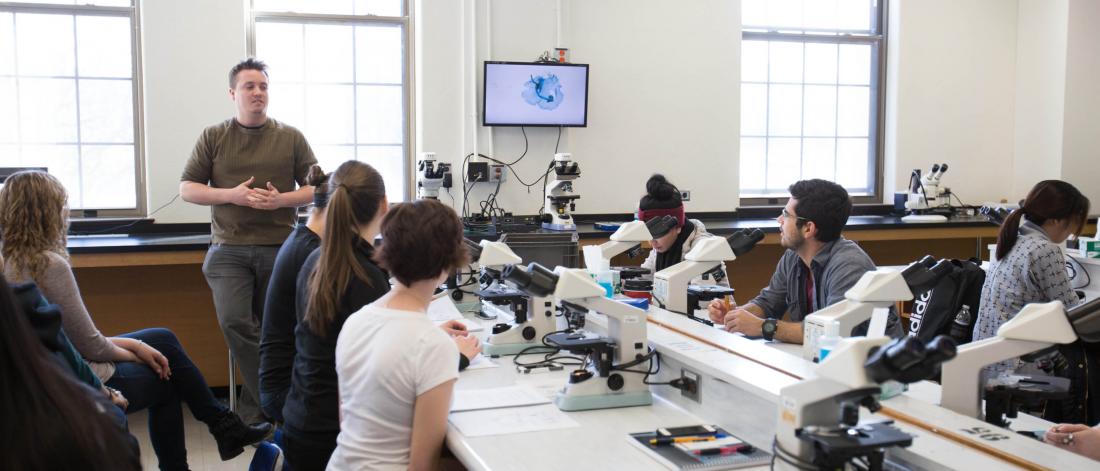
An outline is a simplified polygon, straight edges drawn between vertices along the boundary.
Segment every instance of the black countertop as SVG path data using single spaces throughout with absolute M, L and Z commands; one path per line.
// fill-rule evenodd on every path
M 69 251 L 73 254 L 140 252 L 205 250 L 210 244 L 210 235 L 205 233 L 156 233 L 152 234 L 128 234 L 81 236 L 70 236 L 68 240 Z M 903 222 L 900 217 L 890 216 L 851 216 L 844 231 L 887 229 L 911 229 L 989 227 L 993 225 L 983 217 L 956 217 L 944 222 Z M 710 218 L 702 220 L 709 233 L 727 235 L 737 230 L 753 228 L 759 229 L 767 233 L 778 233 L 778 222 L 774 219 L 752 218 Z M 608 237 L 612 232 L 598 230 L 590 223 L 578 225 L 578 237 L 583 239 Z

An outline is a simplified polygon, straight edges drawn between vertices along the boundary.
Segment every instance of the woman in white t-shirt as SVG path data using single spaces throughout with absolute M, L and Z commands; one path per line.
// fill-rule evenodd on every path
M 330 470 L 384 469 L 435 470 L 444 439 L 454 383 L 458 375 L 454 362 L 458 352 L 454 341 L 427 318 L 426 313 L 436 288 L 451 271 L 467 264 L 467 253 L 462 244 L 462 226 L 453 210 L 435 200 L 426 199 L 398 205 L 389 210 L 382 223 L 381 232 L 383 242 L 374 259 L 397 281 L 391 292 L 350 316 L 339 335 L 336 348 L 336 368 L 339 384 L 341 423 L 336 449 L 327 465 Z

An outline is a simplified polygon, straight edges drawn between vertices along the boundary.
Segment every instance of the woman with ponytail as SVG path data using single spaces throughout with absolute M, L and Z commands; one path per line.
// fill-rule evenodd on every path
M 1028 303 L 1060 301 L 1068 308 L 1078 303 L 1079 299 L 1071 287 L 1065 268 L 1065 261 L 1061 246 L 1070 235 L 1080 235 L 1086 223 L 1090 202 L 1074 185 L 1058 180 L 1044 180 L 1035 185 L 1021 203 L 1020 208 L 1012 212 L 1002 225 L 998 235 L 995 261 L 991 263 L 983 287 L 974 332 L 974 341 L 995 336 L 1000 326 L 1011 319 Z M 991 379 L 1002 373 L 1010 373 L 1020 366 L 1020 360 L 1014 359 L 988 366 L 983 372 L 983 380 Z
M 306 259 L 320 244 L 325 225 L 325 215 L 329 193 L 327 183 L 330 175 L 323 172 L 320 166 L 315 165 L 310 168 L 306 184 L 314 188 L 313 206 L 304 225 L 298 223 L 278 251 L 266 295 L 260 345 L 260 367 L 259 376 L 261 406 L 264 414 L 280 423 L 284 422 L 282 411 L 291 383 L 291 373 L 295 352 L 294 331 L 298 323 L 295 310 L 296 302 L 296 280 Z
M 651 234 L 654 238 L 651 242 L 652 249 L 641 267 L 648 269 L 655 273 L 683 261 L 683 256 L 693 248 L 696 242 L 706 237 L 711 237 L 701 220 L 686 219 L 684 207 L 679 189 L 660 174 L 653 174 L 646 183 L 646 195 L 642 197 L 639 203 L 637 215 L 638 219 L 645 222 L 667 215 L 674 217 L 677 221 L 674 227 L 668 228 L 663 232 Z M 720 268 L 704 274 L 691 282 L 697 284 L 717 284 L 728 286 L 724 263 Z

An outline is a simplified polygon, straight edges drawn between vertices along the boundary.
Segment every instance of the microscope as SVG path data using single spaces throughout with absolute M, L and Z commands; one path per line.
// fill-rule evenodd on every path
M 570 211 L 575 211 L 575 200 L 581 197 L 573 193 L 573 181 L 580 176 L 580 169 L 578 163 L 571 161 L 571 153 L 556 153 L 554 157 L 552 167 L 553 180 L 546 186 L 544 207 L 546 212 L 542 214 L 542 227 L 546 229 L 562 231 L 576 230 L 576 225 Z
M 901 219 L 907 222 L 921 222 L 944 221 L 951 215 L 950 200 L 951 193 L 949 188 L 941 186 L 941 178 L 948 168 L 948 164 L 933 164 L 930 172 L 922 177 L 920 169 L 914 169 L 911 174 L 908 197 L 904 207 L 911 213 Z
M 817 361 L 819 352 L 819 341 L 827 326 L 834 322 L 839 324 L 839 336 L 850 337 L 854 328 L 870 319 L 867 337 L 884 336 L 890 308 L 897 302 L 912 300 L 915 293 L 922 293 L 935 286 L 943 276 L 950 274 L 953 268 L 949 260 L 936 261 L 932 256 L 926 256 L 900 271 L 883 269 L 866 272 L 845 295 L 845 299 L 806 316 L 803 322 L 803 359 Z
M 926 345 L 912 336 L 894 340 L 884 337 L 859 337 L 843 339 L 835 351 L 816 367 L 812 376 L 780 390 L 779 413 L 775 446 L 775 469 L 794 470 L 814 469 L 829 470 L 847 469 L 847 464 L 855 460 L 870 470 L 882 470 L 887 447 L 908 447 L 914 438 L 886 422 L 859 424 L 860 406 L 876 413 L 881 407 L 877 400 L 881 391 L 880 384 L 891 380 L 906 384 L 930 378 L 937 374 L 942 363 L 954 357 L 956 351 L 954 339 L 941 335 Z
M 1013 319 L 1001 325 L 994 337 L 972 342 L 961 346 L 955 359 L 944 365 L 940 405 L 961 414 L 982 419 L 981 406 L 982 368 L 988 365 L 1052 347 L 1058 344 L 1068 344 L 1080 340 L 1086 343 L 1100 342 L 1100 298 L 1096 298 L 1066 310 L 1060 301 L 1027 304 Z M 985 417 L 999 422 L 1003 422 L 1000 417 Z
M 685 255 L 683 261 L 654 274 L 653 297 L 664 309 L 684 314 L 694 319 L 697 306 L 688 305 L 689 282 L 696 277 L 714 269 L 727 261 L 732 261 L 751 250 L 764 237 L 764 233 L 758 229 L 742 229 L 728 237 L 714 236 L 702 238 L 696 242 L 694 247 Z
M 652 396 L 644 380 L 644 372 L 629 369 L 650 361 L 653 355 L 648 347 L 646 312 L 640 309 L 605 297 L 606 291 L 583 269 L 570 269 L 559 267 L 552 271 L 536 263 L 531 263 L 526 269 L 516 265 L 506 265 L 501 274 L 506 281 L 535 298 L 552 296 L 562 303 L 563 310 L 595 311 L 607 316 L 607 337 L 581 330 L 569 330 L 547 336 L 546 344 L 585 356 L 583 368 L 571 371 L 566 386 L 556 394 L 555 403 L 563 412 L 646 405 L 652 404 Z
M 421 154 L 422 159 L 418 162 L 417 183 L 418 197 L 421 199 L 438 199 L 439 192 L 440 188 L 450 188 L 451 184 L 451 164 L 435 161 L 435 152 L 425 152 Z

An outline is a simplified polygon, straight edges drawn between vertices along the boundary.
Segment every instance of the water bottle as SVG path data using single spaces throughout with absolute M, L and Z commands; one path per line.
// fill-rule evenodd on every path
M 824 361 L 827 357 L 840 341 L 839 330 L 839 321 L 832 321 L 825 325 L 825 331 L 818 342 L 818 362 Z
M 964 304 L 960 309 L 956 315 L 949 332 L 949 335 L 955 339 L 961 342 L 969 340 L 972 334 L 971 329 L 971 322 L 972 320 L 969 306 Z

